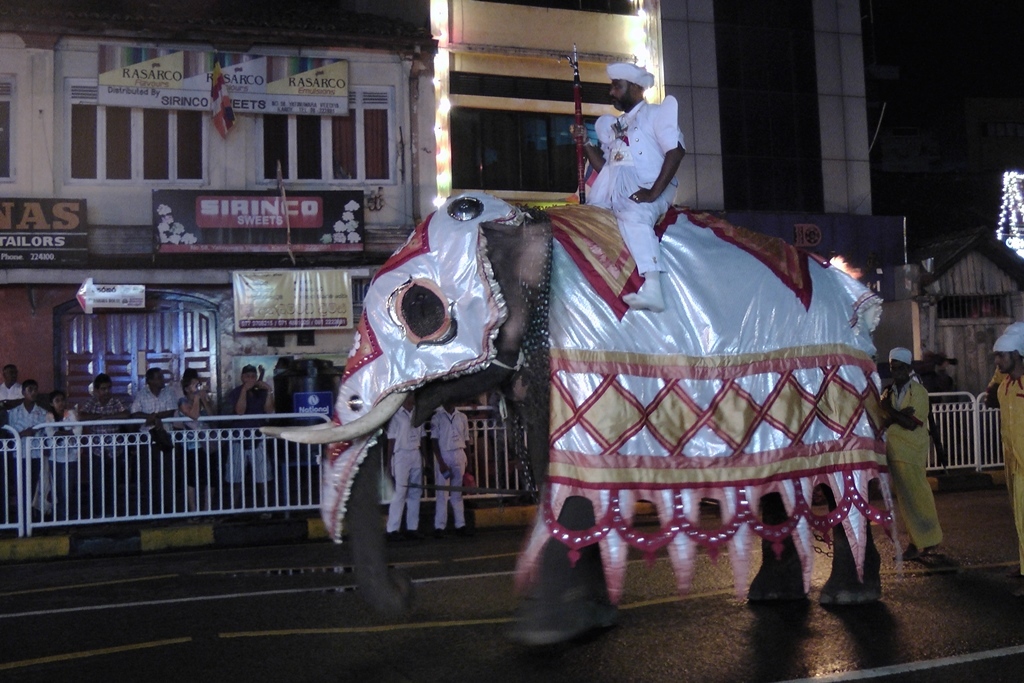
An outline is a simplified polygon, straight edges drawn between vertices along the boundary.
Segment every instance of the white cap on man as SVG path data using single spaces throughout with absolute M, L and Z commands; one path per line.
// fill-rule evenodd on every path
M 607 73 L 610 80 L 624 80 L 631 83 L 634 83 L 646 90 L 654 85 L 654 76 L 645 69 L 630 63 L 614 63 L 607 66 Z
M 996 341 L 993 347 L 993 352 L 1009 352 L 1016 351 L 1024 356 L 1024 323 L 1018 322 L 1008 326 L 1004 332 Z
M 909 366 L 912 365 L 913 359 L 913 355 L 911 351 L 904 347 L 896 347 L 889 351 L 889 362 L 898 361 Z

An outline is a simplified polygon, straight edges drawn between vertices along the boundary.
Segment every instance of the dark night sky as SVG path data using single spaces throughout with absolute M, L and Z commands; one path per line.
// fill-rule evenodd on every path
M 921 174 L 873 174 L 873 210 L 876 215 L 907 215 L 908 240 L 912 249 L 946 234 L 984 226 L 994 229 L 998 218 L 1001 189 L 1000 173 L 966 174 L 966 131 L 964 109 L 966 98 L 1024 98 L 1024 42 L 1018 36 L 1024 29 L 1024 3 L 1019 0 L 975 0 L 971 2 L 924 2 L 920 0 L 862 0 L 865 63 L 899 67 L 899 80 L 868 84 L 868 124 L 872 136 L 878 123 L 881 101 L 886 103 L 881 131 L 906 125 L 931 132 L 942 157 L 942 167 L 956 172 Z
M 1024 3 L 1017 0 L 975 0 L 971 2 L 923 2 L 919 0 L 866 0 L 863 7 L 873 9 L 873 29 L 876 54 L 872 55 L 868 46 L 865 56 L 867 63 L 875 56 L 879 64 L 894 64 L 900 67 L 900 98 L 889 105 L 897 107 L 901 118 L 905 111 L 913 115 L 948 106 L 965 97 L 1018 97 L 1024 95 L 1024 61 L 1021 49 L 1020 31 L 1024 31 Z M 864 32 L 872 31 L 872 25 L 866 22 Z

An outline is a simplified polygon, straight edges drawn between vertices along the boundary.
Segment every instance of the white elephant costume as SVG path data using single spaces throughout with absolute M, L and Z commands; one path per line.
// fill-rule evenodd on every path
M 884 445 L 877 424 L 878 383 L 870 334 L 878 319 L 880 300 L 847 274 L 776 239 L 741 230 L 712 216 L 672 208 L 658 227 L 665 273 L 665 312 L 631 311 L 620 299 L 642 283 L 609 211 L 583 205 L 547 209 L 552 231 L 549 313 L 550 371 L 550 463 L 540 511 L 519 563 L 519 581 L 527 586 L 534 577 L 541 548 L 551 537 L 566 545 L 571 558 L 587 545 L 599 544 L 611 603 L 620 600 L 629 546 L 651 555 L 666 548 L 681 592 L 689 589 L 698 546 L 714 555 L 728 547 L 738 594 L 746 588 L 750 550 L 762 538 L 777 546 L 792 535 L 802 566 L 805 592 L 810 586 L 814 531 L 825 535 L 842 524 L 861 573 L 870 522 L 892 529 L 891 503 Z M 404 393 L 439 378 L 479 372 L 495 360 L 494 341 L 508 313 L 478 224 L 486 221 L 511 224 L 523 219 L 516 209 L 497 199 L 478 193 L 480 214 L 458 221 L 465 197 L 455 197 L 422 224 L 376 276 L 364 301 L 364 313 L 339 392 L 336 418 L 342 426 L 368 415 L 370 406 L 388 403 L 383 413 L 396 410 Z M 322 511 L 329 531 L 338 539 L 352 477 L 375 437 L 371 434 L 333 448 L 324 461 Z M 597 523 L 590 529 L 570 530 L 558 524 L 560 510 L 569 496 L 583 496 L 592 502 Z M 427 330 L 414 330 L 402 314 L 419 295 L 445 318 Z M 762 495 L 780 493 L 789 519 L 778 525 L 765 524 L 756 512 Z M 657 510 L 661 528 L 640 530 L 631 525 L 637 501 L 650 501 Z M 719 500 L 723 524 L 716 530 L 701 529 L 699 507 L 702 497 Z M 823 516 L 811 510 L 812 491 L 819 483 L 831 486 L 838 507 Z M 868 493 L 871 480 L 878 480 L 885 507 L 872 506 Z

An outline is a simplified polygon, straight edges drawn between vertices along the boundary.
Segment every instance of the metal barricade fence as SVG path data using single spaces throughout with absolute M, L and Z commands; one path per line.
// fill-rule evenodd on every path
M 1000 431 L 999 409 L 985 406 L 985 394 L 973 395 L 967 392 L 930 393 L 932 417 L 935 427 L 935 435 L 948 453 L 948 463 L 942 464 L 933 442 L 928 461 L 927 469 L 931 471 L 941 470 L 970 469 L 979 472 L 985 469 L 1003 467 L 1003 458 Z
M 171 442 L 165 447 L 141 430 L 143 419 L 36 424 L 34 436 L 20 438 L 7 426 L 0 443 L 3 454 L 4 510 L 0 520 L 0 529 L 30 536 L 35 528 L 76 527 L 102 523 L 317 510 L 319 504 L 321 447 L 265 437 L 257 428 L 231 425 L 240 421 L 252 425 L 253 415 L 201 417 L 202 430 L 180 428 L 189 418 L 163 419 Z M 522 485 L 504 425 L 493 419 L 470 419 L 470 467 L 481 488 L 521 490 Z M 310 414 L 275 414 L 267 423 L 291 419 L 311 420 Z M 493 490 L 466 494 L 467 499 L 498 496 Z M 97 427 L 114 427 L 120 431 L 107 434 L 85 433 Z M 427 486 L 424 499 L 433 499 L 433 490 Z M 431 454 L 424 454 L 430 472 Z
M 0 490 L 0 501 L 2 505 L 0 512 L 0 531 L 16 531 L 20 537 L 25 534 L 21 521 L 22 517 L 19 511 L 23 508 L 22 493 L 23 487 L 18 484 L 22 479 L 22 470 L 20 452 L 20 444 L 17 432 L 9 426 L 4 426 L 0 431 L 0 454 L 2 458 L 0 465 L 0 475 L 2 475 L 2 490 Z
M 3 481 L 0 532 L 14 531 L 20 536 L 31 535 L 34 528 L 67 527 L 114 522 L 315 510 L 319 505 L 321 447 L 264 437 L 257 427 L 232 427 L 230 422 L 251 421 L 254 416 L 213 416 L 200 418 L 206 429 L 196 430 L 175 428 L 188 418 L 166 419 L 171 448 L 162 450 L 141 427 L 143 420 L 116 420 L 36 425 L 36 436 L 20 438 L 9 426 L 0 429 L 0 472 Z M 984 395 L 955 392 L 931 395 L 936 434 L 948 453 L 948 463 L 942 464 L 934 447 L 929 455 L 928 470 L 989 469 L 1003 466 L 998 410 L 984 406 Z M 469 419 L 468 471 L 482 491 L 466 492 L 466 499 L 496 497 L 512 491 L 530 493 L 515 460 L 512 436 L 501 421 L 491 417 Z M 424 454 L 424 500 L 432 500 L 433 462 L 429 451 Z M 129 431 L 108 434 L 56 432 L 106 425 Z M 275 414 L 268 422 L 289 419 L 311 420 L 310 414 Z

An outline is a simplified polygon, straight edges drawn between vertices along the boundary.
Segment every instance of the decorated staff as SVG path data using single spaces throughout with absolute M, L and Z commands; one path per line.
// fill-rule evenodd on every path
M 580 79 L 576 44 L 574 43 L 572 56 L 568 60 L 573 69 L 574 120 L 578 181 L 579 204 L 586 204 L 585 155 L 584 151 L 585 131 L 582 112 L 582 88 Z

